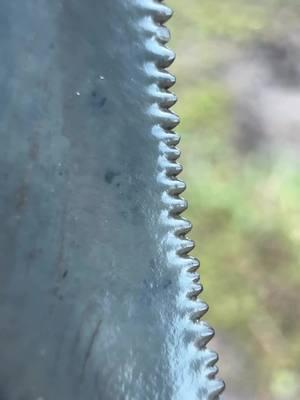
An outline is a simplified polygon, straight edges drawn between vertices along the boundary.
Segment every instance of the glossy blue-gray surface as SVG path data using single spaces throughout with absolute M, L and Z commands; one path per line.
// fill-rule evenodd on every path
M 194 245 L 184 237 L 191 225 L 177 215 L 187 206 L 179 196 L 185 186 L 175 178 L 181 167 L 176 163 L 178 138 L 171 130 L 179 120 L 167 110 L 176 100 L 166 89 L 174 83 L 173 77 L 163 70 L 173 59 L 173 54 L 162 45 L 168 40 L 168 33 L 162 24 L 170 17 L 170 10 L 157 1 L 129 0 L 0 0 L 0 219 L 0 400 L 170 400 L 216 399 L 223 385 L 215 379 L 217 355 L 205 348 L 214 331 L 198 320 L 206 310 L 206 305 L 195 299 L 201 288 L 197 282 L 197 261 L 186 255 Z

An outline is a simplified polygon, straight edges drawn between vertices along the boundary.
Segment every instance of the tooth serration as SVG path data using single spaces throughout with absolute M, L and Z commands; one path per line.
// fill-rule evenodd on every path
M 168 230 L 163 240 L 166 247 L 167 259 L 172 267 L 179 269 L 179 282 L 182 292 L 177 297 L 177 302 L 180 314 L 176 322 L 182 337 L 193 338 L 193 344 L 189 343 L 186 348 L 186 354 L 189 359 L 188 363 L 177 361 L 190 370 L 192 365 L 197 361 L 201 361 L 199 373 L 198 395 L 192 394 L 190 399 L 217 400 L 224 389 L 223 381 L 215 379 L 218 369 L 215 365 L 218 360 L 218 354 L 205 347 L 214 335 L 214 330 L 206 323 L 201 320 L 202 316 L 208 311 L 208 305 L 202 301 L 198 297 L 202 290 L 197 271 L 199 264 L 199 260 L 187 254 L 194 248 L 194 242 L 184 236 L 191 230 L 191 223 L 179 215 L 187 208 L 187 202 L 179 196 L 185 189 L 185 184 L 175 177 L 182 171 L 181 165 L 176 162 L 181 152 L 175 147 L 179 142 L 180 137 L 172 131 L 179 123 L 179 117 L 168 109 L 177 101 L 175 95 L 167 90 L 175 83 L 175 77 L 165 70 L 174 60 L 175 54 L 165 46 L 169 39 L 169 30 L 163 25 L 172 15 L 172 10 L 163 4 L 161 0 L 134 0 L 149 14 L 141 19 L 140 25 L 144 30 L 148 37 L 145 42 L 148 60 L 144 65 L 144 70 L 151 81 L 147 89 L 149 95 L 153 98 L 153 102 L 149 108 L 148 113 L 154 123 L 152 134 L 158 141 L 159 152 L 157 180 L 162 187 L 162 194 L 161 198 L 165 208 L 161 213 L 161 218 Z M 182 386 L 188 385 L 187 380 Z M 179 393 L 176 399 L 181 398 Z

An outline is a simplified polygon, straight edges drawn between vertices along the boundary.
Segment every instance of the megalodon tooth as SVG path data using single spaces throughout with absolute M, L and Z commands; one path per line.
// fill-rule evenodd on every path
M 179 136 L 173 131 L 180 119 L 168 109 L 176 102 L 176 96 L 168 90 L 176 80 L 166 69 L 174 60 L 174 53 L 165 46 L 170 37 L 165 24 L 173 12 L 161 2 L 152 0 L 0 0 L 0 71 L 1 87 L 0 134 L 0 400 L 217 400 L 225 385 L 217 379 L 217 354 L 206 347 L 215 332 L 201 319 L 209 307 L 197 297 L 202 290 L 197 272 L 199 261 L 188 255 L 195 244 L 185 236 L 191 229 L 191 223 L 180 216 L 188 205 L 180 196 L 186 186 L 176 177 L 182 170 L 177 161 Z

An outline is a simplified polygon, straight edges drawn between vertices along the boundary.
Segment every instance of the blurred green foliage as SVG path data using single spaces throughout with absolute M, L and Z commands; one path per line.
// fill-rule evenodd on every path
M 183 136 L 181 147 L 183 154 L 181 161 L 185 168 L 183 176 L 188 188 L 185 195 L 190 205 L 187 215 L 192 221 L 194 226 L 192 237 L 197 243 L 196 254 L 202 262 L 201 277 L 205 290 L 203 297 L 212 307 L 207 319 L 217 328 L 218 336 L 230 336 L 233 342 L 241 344 L 250 359 L 250 368 L 256 380 L 247 383 L 253 386 L 253 399 L 298 399 L 300 395 L 300 308 L 299 304 L 300 280 L 300 170 L 282 158 L 271 162 L 257 154 L 245 158 L 238 152 L 232 142 L 234 127 L 231 95 L 222 79 L 222 69 L 239 47 L 244 46 L 258 36 L 270 35 L 282 27 L 300 23 L 300 2 L 277 0 L 254 1 L 238 0 L 169 0 L 169 5 L 175 9 L 175 15 L 170 24 L 173 36 L 171 47 L 178 53 L 177 61 L 172 69 L 178 79 L 176 93 L 180 100 L 174 109 L 183 120 L 178 130 Z M 224 366 L 225 379 L 230 388 L 231 369 Z M 242 386 L 248 377 L 240 377 Z M 288 17 L 289 24 L 283 24 Z

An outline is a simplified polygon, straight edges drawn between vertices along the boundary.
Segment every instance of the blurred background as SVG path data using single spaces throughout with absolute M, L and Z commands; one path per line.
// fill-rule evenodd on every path
M 176 93 L 180 99 L 173 110 L 180 115 L 182 122 L 177 131 L 181 134 L 182 162 L 184 166 L 183 178 L 188 188 L 184 195 L 190 205 L 186 216 L 192 220 L 194 227 L 191 236 L 197 243 L 195 252 L 202 264 L 200 272 L 205 290 L 201 297 L 211 305 L 206 318 L 218 332 L 211 346 L 220 353 L 220 376 L 226 380 L 227 386 L 224 400 L 300 400 L 300 145 L 300 0 L 169 0 L 168 4 L 176 12 L 169 25 L 172 32 L 170 47 L 177 52 L 177 60 L 170 71 L 177 76 Z

